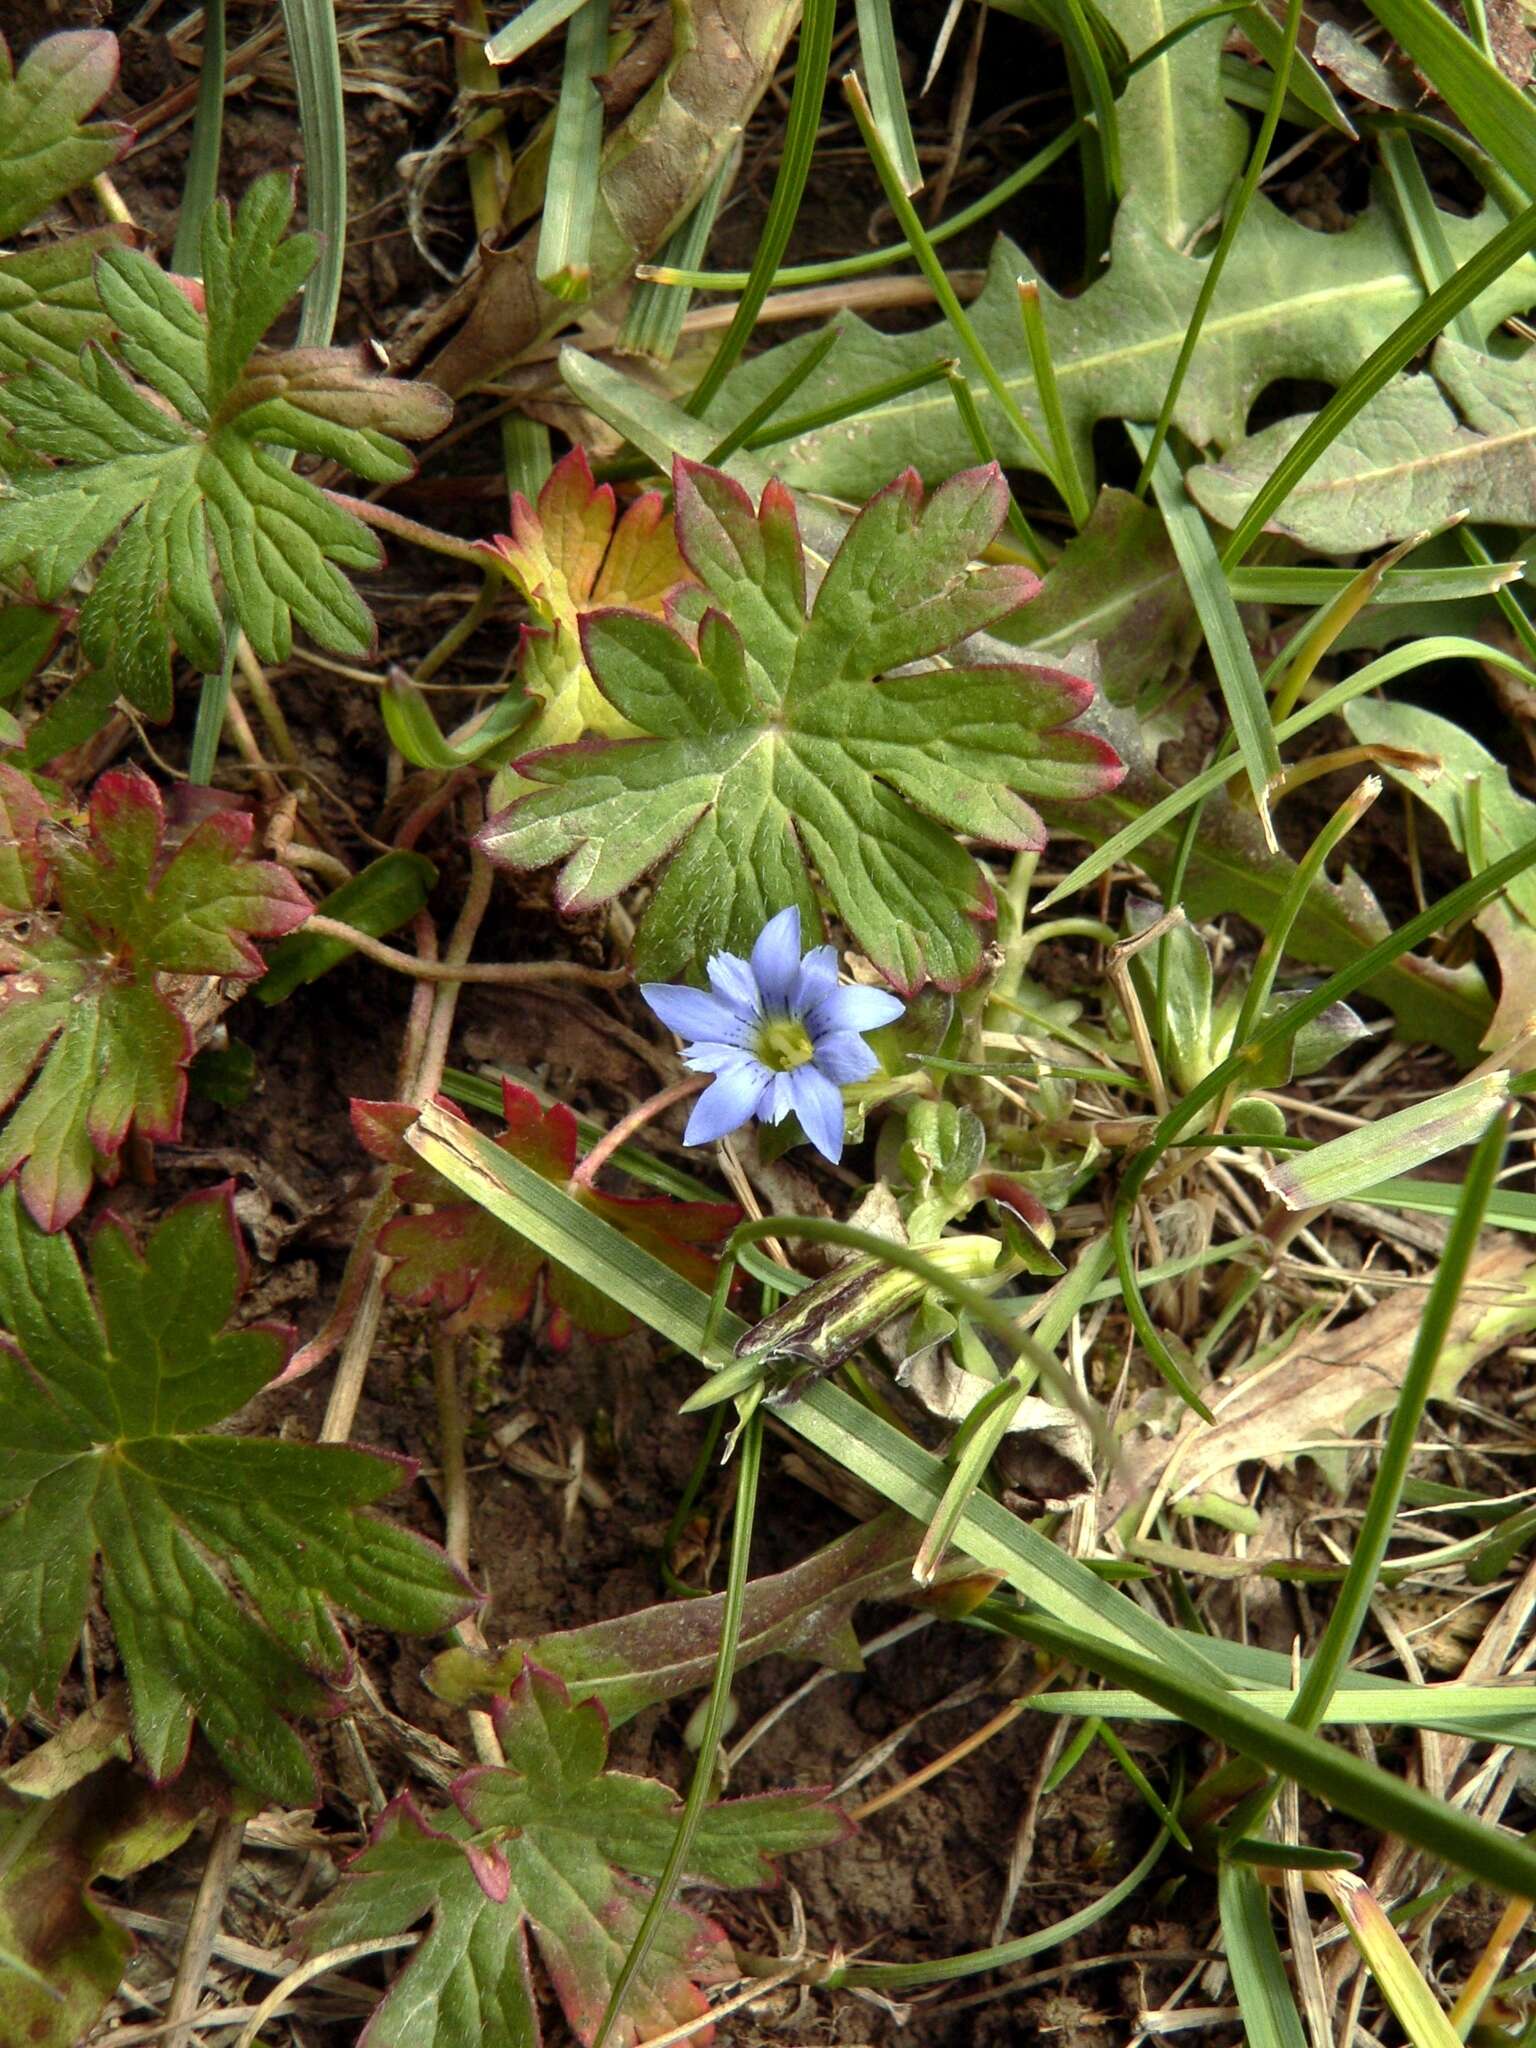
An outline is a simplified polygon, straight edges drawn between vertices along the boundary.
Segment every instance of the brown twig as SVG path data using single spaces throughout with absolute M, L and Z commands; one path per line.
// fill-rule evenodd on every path
M 215 1825 L 205 1866 L 182 1946 L 165 2018 L 170 2029 L 165 2038 L 165 2048 L 187 2048 L 193 2034 L 189 2024 L 195 2014 L 229 1890 L 243 1847 L 245 1822 L 225 1814 Z

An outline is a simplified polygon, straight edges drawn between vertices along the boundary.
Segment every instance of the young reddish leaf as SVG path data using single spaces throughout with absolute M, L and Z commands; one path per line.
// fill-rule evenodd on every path
M 373 1156 L 406 1168 L 394 1185 L 401 1202 L 427 1211 L 393 1218 L 380 1235 L 379 1249 L 394 1260 L 385 1289 L 395 1299 L 444 1314 L 451 1330 L 503 1329 L 527 1316 L 542 1281 L 547 1339 L 556 1350 L 567 1346 L 574 1326 L 597 1338 L 623 1335 L 634 1320 L 607 1296 L 462 1195 L 406 1149 L 402 1136 L 417 1114 L 408 1104 L 354 1100 L 351 1111 L 355 1135 Z M 705 1291 L 713 1284 L 714 1262 L 701 1247 L 717 1245 L 741 1219 L 734 1204 L 680 1202 L 670 1197 L 618 1197 L 572 1182 L 578 1144 L 575 1118 L 562 1103 L 545 1110 L 531 1092 L 503 1080 L 504 1129 L 494 1141 L 519 1161 L 558 1185 L 657 1259 Z M 440 1102 L 448 1114 L 462 1115 L 450 1102 Z
M 17 771 L 0 762 L 0 915 L 15 921 L 0 930 L 0 1105 L 17 1104 L 0 1135 L 0 1176 L 20 1172 L 23 1200 L 44 1229 L 61 1229 L 82 1207 L 94 1176 L 111 1182 L 130 1127 L 161 1141 L 179 1136 L 188 1064 L 195 1049 L 187 1013 L 209 977 L 249 980 L 263 970 L 253 937 L 276 937 L 303 923 L 311 907 L 294 878 L 280 866 L 246 858 L 253 825 L 249 815 L 227 809 L 207 816 L 174 847 L 167 846 L 162 801 L 150 780 L 133 767 L 104 775 L 93 790 L 83 836 L 53 823 L 38 790 Z
M 689 576 L 659 492 L 648 492 L 631 502 L 620 517 L 611 485 L 595 486 L 585 451 L 576 447 L 556 464 L 539 495 L 537 509 L 519 492 L 511 500 L 510 532 L 484 545 L 543 623 L 523 634 L 519 657 L 519 680 L 543 706 L 519 737 L 523 752 L 574 741 L 589 730 L 617 738 L 637 731 L 595 685 L 582 651 L 578 615 L 594 606 L 620 605 L 657 615 Z M 496 786 L 502 803 L 527 786 L 510 770 Z
M 661 1873 L 678 1821 L 677 1795 L 663 1783 L 607 1770 L 608 1726 L 596 1701 L 573 1706 L 562 1682 L 530 1666 L 493 1709 L 507 1767 L 469 1770 L 452 1787 L 456 1810 L 425 1818 L 407 1793 L 391 1803 L 339 1886 L 305 1924 L 300 1938 L 307 1953 L 396 1934 L 430 1918 L 430 1926 L 365 2030 L 365 2048 L 459 2048 L 471 2013 L 478 2048 L 536 2048 L 541 2034 L 529 1971 L 528 1938 L 535 1942 L 572 2030 L 583 2044 L 593 2041 L 619 1967 L 649 1902 L 642 1880 Z M 845 1818 L 815 1794 L 797 1793 L 718 1802 L 705 1810 L 694 1843 L 689 1878 L 723 1887 L 760 1887 L 776 1882 L 775 1856 L 834 1843 L 850 1831 Z M 718 1924 L 674 1901 L 608 2039 L 623 2048 L 699 2018 L 708 2009 L 703 1987 L 736 1974 L 729 1946 Z M 706 2024 L 690 2038 L 707 2045 L 714 2031 Z
M 849 529 L 807 611 L 807 572 L 792 498 L 771 482 L 758 507 L 724 474 L 680 460 L 675 471 L 676 520 L 683 553 L 710 599 L 693 642 L 673 624 L 631 608 L 592 610 L 581 621 L 586 660 L 608 703 L 645 738 L 592 737 L 520 759 L 517 770 L 538 786 L 489 820 L 479 844 L 494 861 L 521 870 L 562 862 L 556 896 L 565 910 L 588 909 L 668 862 L 637 936 L 637 968 L 646 979 L 674 981 L 722 950 L 745 956 L 770 916 L 794 903 L 809 933 L 820 928 L 812 868 L 862 949 L 894 985 L 908 993 L 927 979 L 958 987 L 982 965 L 981 925 L 994 915 L 990 884 L 961 837 L 1026 851 L 1046 843 L 1035 800 L 1091 796 L 1114 786 L 1123 768 L 1106 742 L 1072 727 L 1093 693 L 1083 679 L 1028 663 L 934 665 L 932 659 L 1020 607 L 1039 586 L 1026 568 L 972 566 L 1002 525 L 1008 492 L 996 465 L 955 475 L 926 501 L 910 469 L 869 502 Z
M 0 242 L 10 240 L 18 230 L 39 217 L 54 201 L 107 168 L 125 151 L 133 131 L 116 122 L 82 125 L 83 119 L 116 83 L 119 46 L 110 31 L 88 30 L 56 34 L 37 44 L 14 73 L 8 46 L 0 35 Z
M 128 1678 L 135 1745 L 154 1779 L 172 1777 L 184 1763 L 196 1718 L 228 1772 L 272 1801 L 306 1804 L 316 1792 L 308 1757 L 285 1716 L 318 1711 L 350 1661 L 329 1604 L 403 1633 L 433 1633 L 462 1617 L 474 1603 L 469 1588 L 435 1544 L 360 1511 L 396 1489 L 409 1468 L 384 1454 L 347 1447 L 204 1433 L 234 1414 L 283 1367 L 291 1333 L 267 1324 L 225 1329 L 246 1277 L 229 1185 L 179 1204 L 140 1248 L 123 1225 L 109 1218 L 90 1242 L 91 1289 L 68 1236 L 39 1231 L 10 1185 L 0 1197 L 0 1469 L 0 1707 L 17 1716 L 33 1698 L 46 1710 L 79 1640 L 99 1556 L 102 1597 Z

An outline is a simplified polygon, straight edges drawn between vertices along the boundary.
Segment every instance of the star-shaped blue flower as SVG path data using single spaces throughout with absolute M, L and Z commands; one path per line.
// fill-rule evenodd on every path
M 641 994 L 664 1023 L 686 1041 L 685 1065 L 717 1076 L 696 1102 L 684 1135 L 687 1144 L 712 1142 L 754 1119 L 778 1124 L 794 1113 L 810 1142 L 833 1164 L 841 1157 L 844 1123 L 841 1087 L 874 1075 L 879 1061 L 860 1035 L 889 1023 L 902 1014 L 904 1003 L 886 990 L 839 984 L 835 949 L 817 946 L 802 957 L 799 909 L 793 906 L 775 915 L 763 928 L 748 959 L 717 953 L 707 964 L 711 993 L 685 985 L 642 984 Z

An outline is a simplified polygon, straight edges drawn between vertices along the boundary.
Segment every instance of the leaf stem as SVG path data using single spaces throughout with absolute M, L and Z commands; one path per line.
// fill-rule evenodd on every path
M 426 525 L 379 503 L 327 488 L 323 494 L 328 500 L 365 523 L 402 540 L 462 562 L 483 573 L 492 559 L 483 547 Z
M 601 970 L 570 961 L 507 963 L 479 963 L 425 960 L 379 940 L 342 921 L 314 913 L 304 928 L 315 935 L 341 940 L 372 961 L 419 980 L 443 983 L 468 983 L 501 986 L 519 986 L 550 982 L 577 982 L 601 988 L 614 988 L 628 981 L 628 969 Z
M 711 1076 L 691 1074 L 645 1100 L 606 1131 L 583 1160 L 577 1165 L 572 1176 L 572 1185 L 591 1189 L 595 1184 L 597 1174 L 615 1152 L 649 1122 L 677 1103 L 702 1090 Z

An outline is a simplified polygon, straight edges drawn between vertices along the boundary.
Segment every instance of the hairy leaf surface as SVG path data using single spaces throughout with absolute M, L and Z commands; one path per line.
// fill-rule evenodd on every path
M 263 972 L 253 938 L 279 936 L 305 921 L 311 906 L 286 869 L 246 857 L 254 822 L 246 813 L 219 809 L 170 846 L 160 796 L 137 768 L 112 771 L 95 785 L 82 835 L 59 827 L 38 789 L 16 770 L 0 763 L 0 1107 L 14 1105 L 0 1135 L 0 1176 L 18 1173 L 25 1206 L 45 1229 L 59 1229 L 80 1211 L 94 1177 L 112 1181 L 130 1128 L 164 1142 L 179 1136 L 188 1064 L 195 1049 L 189 1015 L 209 976 L 245 981 Z
M 318 1711 L 349 1662 L 330 1604 L 405 1634 L 439 1630 L 473 1605 L 465 1584 L 435 1544 L 360 1511 L 396 1489 L 409 1468 L 383 1454 L 342 1446 L 209 1434 L 282 1369 L 290 1333 L 270 1325 L 226 1329 L 246 1275 L 229 1185 L 181 1203 L 139 1248 L 124 1225 L 108 1219 L 90 1241 L 90 1284 L 68 1237 L 39 1231 L 11 1185 L 0 1196 L 0 1521 L 0 1705 L 18 1715 L 32 1697 L 46 1709 L 79 1640 L 99 1558 L 102 1597 L 128 1678 L 135 1745 L 154 1778 L 167 1778 L 183 1766 L 196 1720 L 230 1774 L 272 1800 L 301 1805 L 316 1796 L 312 1767 L 286 1716 Z
M 954 834 L 1016 849 L 1043 847 L 1046 833 L 1030 798 L 1083 796 L 1114 786 L 1120 765 L 1106 743 L 1069 727 L 1093 694 L 1090 684 L 1056 669 L 1011 663 L 909 669 L 1014 611 L 1039 588 L 1028 569 L 971 566 L 1002 525 L 1008 495 L 996 466 L 956 474 L 926 501 L 911 469 L 869 502 L 849 530 L 809 606 L 804 550 L 790 492 L 771 482 L 758 507 L 723 473 L 679 460 L 674 487 L 681 551 L 708 596 L 695 643 L 675 626 L 634 610 L 599 610 L 582 622 L 587 660 L 606 698 L 646 738 L 586 741 L 521 759 L 518 771 L 541 786 L 489 821 L 479 842 L 493 860 L 521 870 L 562 862 L 556 898 L 568 912 L 594 907 L 668 861 L 637 937 L 637 971 L 667 981 L 722 950 L 745 956 L 770 915 L 795 903 L 809 932 L 821 926 L 811 867 L 862 949 L 899 988 L 962 984 L 977 972 L 993 898 L 983 870 Z
M 508 1767 L 470 1770 L 452 1788 L 457 1809 L 425 1817 L 407 1793 L 392 1803 L 341 1884 L 304 1926 L 303 1943 L 310 1954 L 431 1924 L 367 2027 L 367 2048 L 457 2048 L 471 2038 L 486 2048 L 536 2048 L 541 2036 L 527 1953 L 531 1935 L 577 2040 L 592 2042 L 615 1978 L 649 1901 L 640 1879 L 660 1874 L 677 1824 L 678 1804 L 671 1787 L 607 1768 L 608 1722 L 595 1700 L 574 1706 L 561 1681 L 530 1666 L 493 1710 Z M 756 1887 L 775 1882 L 775 1856 L 835 1842 L 849 1830 L 846 1820 L 814 1795 L 802 1793 L 725 1801 L 706 1808 L 694 1841 L 689 1878 L 719 1886 Z M 707 2008 L 702 1987 L 735 1975 L 729 1944 L 717 1923 L 674 1901 L 607 2039 L 623 2048 L 699 2018 Z M 690 2038 L 708 2044 L 714 2031 L 706 2025 Z

